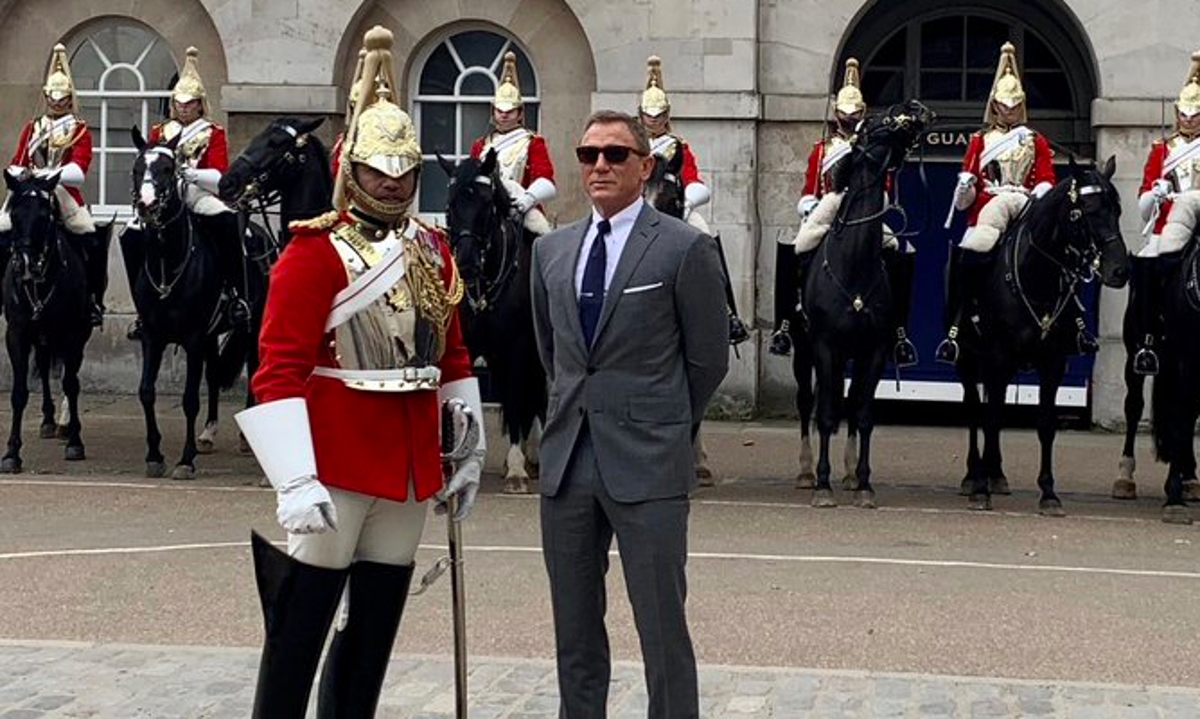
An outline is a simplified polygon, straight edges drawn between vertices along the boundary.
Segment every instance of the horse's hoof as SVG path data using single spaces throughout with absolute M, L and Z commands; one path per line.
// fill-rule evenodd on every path
M 196 477 L 196 471 L 194 466 L 182 464 L 177 464 L 172 472 L 172 480 L 194 480 Z
M 1007 478 L 1002 475 L 1001 476 L 992 478 L 989 483 L 990 493 L 994 495 L 1011 495 L 1011 490 Z
M 973 480 L 970 478 L 965 478 L 961 481 L 960 486 L 959 495 L 970 497 L 973 495 Z
M 1039 512 L 1042 516 L 1053 517 L 1065 517 L 1066 513 L 1059 499 L 1046 499 L 1039 502 Z
M 239 433 L 238 449 L 241 454 L 245 455 L 252 454 L 253 451 L 249 444 L 243 435 Z
M 1200 501 L 1200 480 L 1192 479 L 1183 483 L 1183 498 L 1185 501 L 1194 502 Z
M 502 491 L 505 494 L 530 494 L 527 478 L 514 476 L 512 477 L 507 477 L 505 485 Z
M 165 476 L 166 470 L 165 462 L 159 461 L 148 461 L 146 464 L 146 478 L 161 478 Z
M 69 431 L 68 426 L 59 424 L 55 426 L 55 434 L 54 436 L 58 439 L 69 439 Z
M 79 461 L 85 459 L 85 449 L 83 445 L 69 445 L 65 448 L 64 457 L 66 461 Z
M 860 508 L 865 509 L 874 509 L 878 507 L 875 500 L 875 492 L 872 490 L 859 490 L 855 492 L 855 505 Z
M 0 462 L 0 473 L 9 474 L 18 474 L 22 472 L 22 463 L 19 458 L 5 457 Z
M 214 452 L 215 448 L 215 444 L 213 440 L 205 438 L 198 438 L 196 442 L 197 452 L 200 454 L 210 454 Z
M 857 491 L 858 487 L 858 482 L 857 477 L 851 474 L 848 474 L 842 478 L 842 487 L 843 491 Z
M 814 491 L 812 502 L 812 506 L 816 508 L 836 508 L 838 504 L 831 489 L 818 489 Z
M 795 485 L 797 489 L 814 489 L 816 485 L 816 474 L 810 471 L 808 472 L 802 472 L 797 475 Z
M 1185 505 L 1166 505 L 1163 509 L 1162 522 L 1170 524 L 1189 525 L 1193 522 L 1188 509 Z
M 540 477 L 540 464 L 533 462 L 526 461 L 524 465 L 525 470 L 530 479 L 535 480 Z
M 39 431 L 39 437 L 42 439 L 51 439 L 57 437 L 57 425 L 52 423 L 41 424 Z
M 1137 498 L 1136 485 L 1135 481 L 1124 479 L 1119 479 L 1114 482 L 1111 495 L 1113 499 L 1124 500 L 1134 500 Z
M 977 494 L 971 494 L 967 505 L 969 510 L 976 511 L 991 511 L 993 507 L 990 495 Z

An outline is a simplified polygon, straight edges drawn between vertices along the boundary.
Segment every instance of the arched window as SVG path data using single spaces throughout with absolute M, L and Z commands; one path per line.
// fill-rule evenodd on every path
M 447 183 L 434 153 L 456 162 L 468 156 L 474 140 L 487 132 L 490 119 L 490 103 L 499 81 L 504 54 L 511 49 L 517 56 L 518 78 L 524 103 L 526 127 L 537 130 L 539 102 L 537 78 L 526 54 L 511 38 L 492 31 L 474 29 L 455 33 L 433 46 L 417 65 L 419 74 L 414 85 L 417 89 L 413 98 L 414 114 L 424 158 L 418 212 L 436 214 L 445 212 Z
M 166 117 L 171 88 L 177 76 L 177 67 L 167 43 L 155 33 L 132 19 L 117 18 L 90 25 L 68 45 L 72 72 L 81 111 L 92 133 L 94 155 L 83 192 L 86 199 L 101 212 L 128 214 L 130 210 L 130 174 L 136 153 L 130 134 L 130 128 L 136 125 L 146 134 L 150 125 Z
M 1057 143 L 1090 156 L 1093 142 L 1089 111 L 1097 90 L 1091 59 L 1068 17 L 1052 3 L 1011 2 L 1007 0 L 978 0 L 950 8 L 943 0 L 911 0 L 905 3 L 878 3 L 861 18 L 844 48 L 836 79 L 840 82 L 840 67 L 847 57 L 857 57 L 863 62 L 863 91 L 869 105 L 889 105 L 914 96 L 932 107 L 939 115 L 939 126 L 977 127 L 981 122 L 1003 42 L 1013 42 L 1027 97 L 1031 124 Z

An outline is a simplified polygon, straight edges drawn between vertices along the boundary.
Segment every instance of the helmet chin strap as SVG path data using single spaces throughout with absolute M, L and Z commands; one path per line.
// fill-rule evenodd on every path
M 347 192 L 351 204 L 359 207 L 369 215 L 379 220 L 395 225 L 408 216 L 412 205 L 416 197 L 416 191 L 406 200 L 398 202 L 388 202 L 377 199 L 368 194 L 356 181 L 352 173 L 347 169 L 344 173 Z M 414 168 L 413 172 L 419 171 Z

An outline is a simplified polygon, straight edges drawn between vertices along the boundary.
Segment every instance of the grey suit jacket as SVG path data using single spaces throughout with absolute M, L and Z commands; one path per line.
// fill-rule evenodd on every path
M 561 485 L 585 415 L 604 486 L 615 501 L 636 502 L 684 495 L 695 486 L 692 446 L 692 425 L 701 421 L 706 405 L 728 370 L 728 330 L 721 269 L 715 241 L 688 225 L 645 205 L 635 222 L 608 288 L 592 347 L 585 346 L 575 288 L 575 271 L 591 216 L 536 240 L 533 253 L 532 299 L 539 352 L 550 382 L 548 412 L 540 453 L 540 485 L 543 495 L 554 496 Z

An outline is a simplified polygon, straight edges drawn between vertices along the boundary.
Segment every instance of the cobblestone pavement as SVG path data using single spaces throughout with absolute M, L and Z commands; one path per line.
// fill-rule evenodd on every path
M 731 718 L 798 717 L 1061 717 L 1084 719 L 1109 717 L 1186 719 L 1200 717 L 1200 690 L 1121 685 L 1049 682 L 924 675 L 742 667 L 701 666 L 702 716 Z M 0 642 L 0 719 L 100 718 L 125 719 L 242 719 L 250 714 L 258 655 L 256 650 L 57 642 L 5 642 Z M 477 658 L 471 662 L 471 719 L 553 717 L 558 709 L 553 664 L 544 660 Z M 391 666 L 377 717 L 427 719 L 453 716 L 452 661 L 444 657 L 395 656 Z M 645 718 L 646 699 L 639 665 L 622 661 L 614 666 L 609 715 L 615 719 Z

